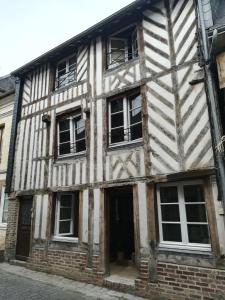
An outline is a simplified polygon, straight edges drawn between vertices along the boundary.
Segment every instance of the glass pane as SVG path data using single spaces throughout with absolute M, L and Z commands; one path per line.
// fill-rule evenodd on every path
M 124 125 L 124 119 L 123 112 L 119 113 L 117 113 L 113 115 L 111 115 L 111 128 L 119 127 Z
M 203 204 L 198 204 L 200 205 L 193 204 L 195 205 L 186 205 L 186 208 L 187 222 L 207 222 L 206 212 L 205 205 Z
M 76 152 L 79 152 L 87 150 L 86 149 L 86 144 L 85 139 L 83 140 L 79 140 L 81 141 L 76 142 Z
M 111 113 L 120 112 L 118 111 L 123 111 L 123 98 L 119 98 L 119 99 L 114 100 L 110 102 L 111 108 Z
M 78 134 L 84 131 L 85 129 L 85 120 L 81 119 L 77 119 L 76 121 L 76 125 L 77 131 Z
M 71 208 L 61 208 L 60 211 L 60 220 L 69 219 L 71 219 Z
M 59 153 L 60 155 L 69 154 L 70 152 L 70 142 L 68 143 L 60 144 L 59 147 Z
M 141 108 L 137 108 L 135 109 L 130 111 L 130 123 L 131 125 L 139 122 L 142 120 Z
M 160 187 L 160 193 L 161 203 L 171 203 L 178 202 L 178 198 L 177 187 L 175 186 L 169 186 L 167 187 Z
M 185 186 L 184 187 L 184 192 L 185 202 L 205 202 L 204 198 L 204 194 L 203 187 L 202 185 L 187 185 Z
M 130 109 L 132 110 L 136 108 L 141 107 L 141 98 L 140 94 L 136 94 L 138 95 L 133 95 L 129 97 L 130 103 Z
M 142 123 L 135 125 L 131 127 L 130 128 L 131 140 L 133 140 L 138 139 L 142 137 Z
M 162 217 L 162 221 L 172 221 L 179 222 L 180 220 L 179 210 L 179 206 L 177 205 L 162 205 L 161 207 Z
M 69 67 L 70 69 L 74 68 L 74 67 L 76 64 L 76 56 L 74 56 L 70 58 L 69 61 Z
M 59 142 L 62 143 L 66 142 L 70 142 L 70 131 L 65 131 L 60 133 L 60 137 Z
M 118 39 L 112 39 L 111 42 L 111 48 L 114 49 L 125 49 L 126 44 L 124 40 L 118 40 L 120 39 L 116 40 Z
M 63 207 L 70 207 L 71 209 L 72 205 L 72 195 L 66 194 L 62 194 L 60 197 L 60 206 Z
M 125 61 L 125 51 L 113 50 L 112 49 L 111 58 L 111 64 L 120 63 L 126 62 Z
M 59 66 L 57 67 L 58 69 L 58 73 L 63 74 L 64 73 L 65 75 L 66 71 L 66 62 L 65 61 L 63 62 L 57 65 Z
M 166 241 L 180 242 L 182 241 L 181 236 L 181 229 L 179 224 L 163 224 L 163 240 Z
M 64 131 L 70 129 L 70 121 L 68 120 L 64 120 L 59 122 L 59 127 L 60 131 Z
M 111 132 L 111 143 L 116 143 L 124 141 L 124 130 L 123 128 L 120 128 L 116 129 L 112 129 Z
M 206 225 L 193 225 L 189 224 L 188 227 L 189 242 L 192 243 L 198 243 L 209 244 L 209 239 L 208 226 Z
M 59 234 L 63 234 L 70 233 L 70 221 L 60 221 L 59 224 Z

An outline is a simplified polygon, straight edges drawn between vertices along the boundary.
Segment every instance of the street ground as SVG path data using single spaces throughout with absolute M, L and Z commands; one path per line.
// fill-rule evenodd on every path
M 63 277 L 30 270 L 20 266 L 16 266 L 5 263 L 0 263 L 0 300 L 72 300 L 102 300 L 100 299 L 109 300 L 144 300 L 144 298 L 134 296 L 129 294 L 118 292 L 90 284 L 83 283 L 67 279 Z

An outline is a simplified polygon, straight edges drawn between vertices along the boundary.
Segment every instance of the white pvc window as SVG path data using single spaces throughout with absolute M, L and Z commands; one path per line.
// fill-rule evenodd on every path
M 75 55 L 68 57 L 68 58 L 61 61 L 57 64 L 56 71 L 56 88 L 59 88 L 67 85 L 72 82 L 76 81 L 76 55 Z
M 165 184 L 159 185 L 157 189 L 158 214 L 159 220 L 160 245 L 171 248 L 184 248 L 205 250 L 207 251 L 211 249 L 206 206 L 204 195 L 204 189 L 203 182 L 199 181 L 195 181 L 191 182 L 184 182 Z
M 61 156 L 85 152 L 86 148 L 85 123 L 85 120 L 81 118 L 81 114 L 82 113 L 78 112 L 73 115 L 66 117 L 64 117 L 58 120 L 58 155 Z
M 55 221 L 55 228 L 54 233 L 55 237 L 63 237 L 78 238 L 79 216 L 79 193 L 58 193 L 56 197 Z
M 6 227 L 8 216 L 8 198 L 6 194 L 5 193 L 5 187 L 2 187 L 1 191 L 0 189 L 0 224 L 5 225 Z
M 135 94 L 121 96 L 113 99 L 109 101 L 108 106 L 109 118 L 108 116 L 109 124 L 109 145 L 115 145 L 126 142 L 130 142 L 140 140 L 142 137 L 142 113 L 141 98 L 140 93 L 133 93 Z

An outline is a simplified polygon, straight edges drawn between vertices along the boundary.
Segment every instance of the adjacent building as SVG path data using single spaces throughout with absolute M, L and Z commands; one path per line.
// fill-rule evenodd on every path
M 204 70 L 201 63 L 198 9 L 194 0 L 154 1 L 140 0 L 132 3 L 120 11 L 12 73 L 17 79 L 12 136 L 10 152 L 13 153 L 8 165 L 7 191 L 9 195 L 8 208 L 8 225 L 6 243 L 6 258 L 10 260 L 26 260 L 29 267 L 115 288 L 124 288 L 143 295 L 160 295 L 170 299 L 206 299 L 225 298 L 224 284 L 225 280 L 224 260 L 225 244 L 224 212 L 218 187 L 214 142 L 210 125 L 208 99 L 206 94 Z
M 7 198 L 5 194 L 5 190 L 7 167 L 10 138 L 12 119 L 13 110 L 14 90 L 14 80 L 10 76 L 0 77 L 0 250 L 4 250 L 5 240 L 6 229 L 7 223 L 8 205 Z

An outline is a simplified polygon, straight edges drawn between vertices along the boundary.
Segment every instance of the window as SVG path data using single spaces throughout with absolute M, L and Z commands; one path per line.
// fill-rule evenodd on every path
M 116 98 L 109 100 L 108 107 L 109 119 L 108 117 L 109 123 L 109 145 L 118 144 L 120 143 L 136 141 L 142 138 L 142 117 L 141 98 L 140 93 L 136 91 L 136 93 L 120 96 Z
M 54 237 L 65 238 L 78 238 L 79 224 L 79 192 L 74 192 L 76 193 L 57 193 L 56 198 L 55 214 L 55 218 Z
M 61 61 L 57 64 L 56 71 L 56 88 L 59 88 L 67 85 L 72 82 L 76 81 L 76 55 L 73 55 L 66 59 Z
M 113 35 L 109 37 L 108 42 L 107 49 L 108 47 L 107 56 L 107 64 L 109 69 L 117 66 L 121 64 L 138 56 L 138 52 L 137 33 L 136 28 L 133 27 Z
M 72 115 L 62 117 L 58 119 L 58 156 L 62 156 L 84 152 L 86 150 L 85 123 L 84 119 L 81 118 L 81 113 L 82 112 L 78 111 Z
M 2 151 L 3 145 L 3 139 L 4 125 L 0 125 L 0 164 L 1 162 Z
M 159 185 L 157 191 L 159 222 L 160 239 L 161 245 L 174 246 L 176 243 L 176 247 L 183 246 L 194 249 L 199 248 L 209 250 L 210 248 L 210 242 L 207 217 L 206 206 L 204 195 L 204 188 L 201 181 L 196 181 L 194 182 L 189 182 L 173 183 L 165 185 Z
M 8 198 L 6 194 L 5 193 L 5 187 L 2 187 L 2 190 L 0 190 L 0 222 L 1 224 L 5 224 L 7 223 L 8 213 Z

